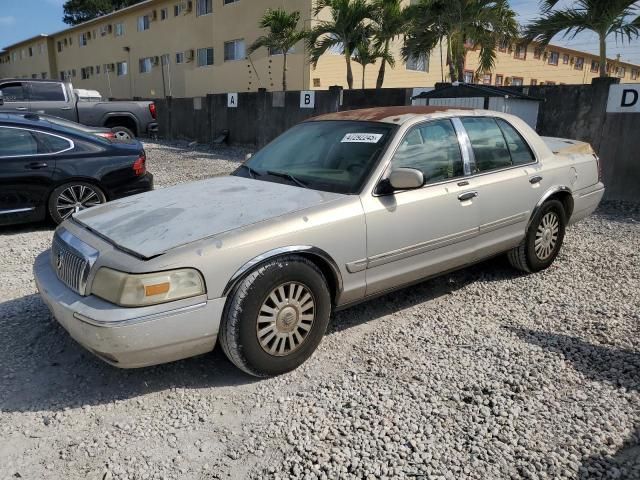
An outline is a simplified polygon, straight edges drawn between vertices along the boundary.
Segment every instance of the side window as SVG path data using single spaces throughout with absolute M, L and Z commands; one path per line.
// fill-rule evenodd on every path
M 14 82 L 12 83 L 7 83 L 0 85 L 0 91 L 2 92 L 3 98 L 5 103 L 16 102 L 22 102 L 26 100 L 23 88 L 22 83 L 18 82 Z
M 31 89 L 30 96 L 30 101 L 66 101 L 62 84 L 58 83 L 41 82 L 33 82 L 29 84 Z
M 72 146 L 72 142 L 64 138 L 40 132 L 32 132 L 38 144 L 38 153 L 45 154 L 52 154 L 61 152 L 70 149 Z
M 476 172 L 483 172 L 512 166 L 511 156 L 504 137 L 501 130 L 493 118 L 483 117 L 461 117 L 460 119 L 465 128 L 471 143 L 475 158 L 476 166 Z
M 433 183 L 459 177 L 464 175 L 463 161 L 457 136 L 452 124 L 449 120 L 440 120 L 419 125 L 414 127 L 408 132 L 395 154 L 392 161 L 392 168 L 407 167 L 419 169 L 423 172 L 426 183 Z
M 504 120 L 498 118 L 496 120 L 507 142 L 507 145 L 512 159 L 513 165 L 522 165 L 535 162 L 535 157 L 530 147 L 514 127 Z
M 6 157 L 30 155 L 38 153 L 38 145 L 36 140 L 28 130 L 13 128 L 0 127 L 0 157 Z

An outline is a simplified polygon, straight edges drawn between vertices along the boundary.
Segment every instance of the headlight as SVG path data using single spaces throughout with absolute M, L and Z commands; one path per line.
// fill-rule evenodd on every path
M 206 293 L 204 281 L 200 273 L 194 269 L 184 269 L 144 274 L 129 274 L 103 267 L 98 270 L 92 284 L 91 293 L 107 301 L 126 307 L 137 307 L 158 304 L 199 295 Z

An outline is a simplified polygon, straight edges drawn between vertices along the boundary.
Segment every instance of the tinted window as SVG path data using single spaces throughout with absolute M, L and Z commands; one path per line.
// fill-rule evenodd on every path
M 12 128 L 0 127 L 0 157 L 5 157 L 25 155 L 32 155 L 38 153 L 38 145 L 32 134 L 27 130 Z
M 463 161 L 456 133 L 450 120 L 442 120 L 428 123 L 415 127 L 408 132 L 395 154 L 392 163 L 393 168 L 404 167 L 416 168 L 422 171 L 426 182 L 437 182 L 464 175 Z
M 63 138 L 39 132 L 32 132 L 39 144 L 38 153 L 55 153 L 60 152 L 67 149 L 71 147 L 71 142 Z
M 65 101 L 65 98 L 62 85 L 57 83 L 44 83 L 34 82 L 30 84 L 31 88 L 31 92 L 30 97 L 31 101 Z
M 23 89 L 21 83 L 8 83 L 0 86 L 0 90 L 3 96 L 4 102 L 18 102 L 26 100 L 24 94 Z
M 502 131 L 507 142 L 507 145 L 514 165 L 521 165 L 533 162 L 535 162 L 535 157 L 527 143 L 517 131 L 507 122 L 501 119 L 496 119 L 496 120 Z
M 376 163 L 396 127 L 376 122 L 352 121 L 312 121 L 300 124 L 289 130 L 258 152 L 245 164 L 253 169 L 254 173 L 245 168 L 240 168 L 235 174 L 273 182 L 296 184 L 296 181 L 285 177 L 290 174 L 297 180 L 314 189 L 350 194 L 358 193 Z
M 494 118 L 482 117 L 462 117 L 461 120 L 469 137 L 475 157 L 476 168 L 476 172 L 481 172 L 508 167 L 512 166 L 511 157 L 504 137 Z

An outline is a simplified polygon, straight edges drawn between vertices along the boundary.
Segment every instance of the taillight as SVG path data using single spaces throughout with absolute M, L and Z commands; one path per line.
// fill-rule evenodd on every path
M 145 174 L 146 172 L 146 156 L 143 152 L 140 156 L 134 163 L 133 165 L 133 169 L 135 173 L 136 176 L 140 176 Z
M 114 133 L 112 132 L 99 132 L 101 133 L 97 133 L 97 135 L 110 140 L 114 140 L 116 137 Z
M 149 106 L 149 110 L 151 115 L 153 119 L 156 119 L 157 117 L 156 108 L 155 103 L 150 103 Z

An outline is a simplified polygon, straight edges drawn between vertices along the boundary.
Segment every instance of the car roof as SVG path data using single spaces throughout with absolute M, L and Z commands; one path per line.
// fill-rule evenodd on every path
M 427 115 L 446 113 L 458 113 L 469 114 L 474 110 L 461 107 L 433 106 L 388 106 L 386 107 L 380 107 L 352 110 L 330 113 L 311 118 L 309 121 L 344 120 L 366 121 L 390 123 L 398 125 L 416 117 L 423 117 Z
M 95 136 L 90 132 L 93 131 L 81 125 L 78 128 L 62 125 L 49 121 L 46 117 L 39 114 L 11 112 L 0 112 L 0 126 L 16 126 L 28 128 L 33 128 L 35 127 L 55 133 L 80 137 L 95 143 Z

